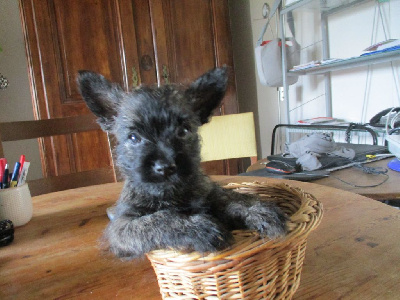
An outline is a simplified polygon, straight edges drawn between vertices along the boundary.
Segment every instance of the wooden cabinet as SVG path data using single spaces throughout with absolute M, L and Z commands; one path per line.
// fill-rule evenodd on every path
M 227 0 L 213 0 L 67 0 L 20 0 L 20 6 L 26 43 L 30 80 L 35 117 L 39 119 L 52 118 L 89 113 L 77 90 L 75 80 L 78 70 L 85 69 L 99 72 L 111 80 L 119 83 L 126 91 L 139 84 L 188 83 L 206 71 L 217 66 L 227 65 L 232 67 L 229 89 L 218 114 L 227 114 L 239 112 L 236 97 Z M 45 175 L 65 174 L 111 164 L 112 160 L 108 148 L 107 135 L 100 131 L 95 134 L 78 134 L 71 136 L 62 136 L 43 141 L 41 146 L 42 162 Z M 208 174 L 233 174 L 237 172 L 237 161 L 231 162 L 212 162 L 204 165 Z

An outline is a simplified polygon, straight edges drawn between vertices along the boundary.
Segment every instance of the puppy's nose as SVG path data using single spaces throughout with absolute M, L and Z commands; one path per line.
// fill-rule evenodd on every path
M 166 177 L 173 175 L 175 172 L 176 174 L 176 165 L 172 163 L 166 163 L 161 161 L 157 161 L 154 165 L 154 172 L 159 175 Z

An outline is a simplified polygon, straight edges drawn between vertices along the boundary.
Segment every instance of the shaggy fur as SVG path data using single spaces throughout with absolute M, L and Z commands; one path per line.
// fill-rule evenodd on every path
M 142 87 L 125 94 L 118 85 L 109 82 L 101 75 L 87 71 L 79 71 L 78 82 L 81 93 L 91 111 L 98 117 L 98 121 L 104 130 L 115 135 L 118 143 L 116 148 L 117 164 L 125 179 L 124 188 L 117 203 L 115 219 L 109 223 L 105 233 L 111 251 L 119 257 L 128 258 L 139 257 L 153 249 L 172 248 L 183 251 L 195 250 L 203 253 L 225 249 L 233 242 L 231 230 L 246 228 L 258 230 L 262 234 L 274 238 L 285 234 L 285 217 L 281 211 L 271 203 L 260 201 L 256 196 L 240 194 L 233 191 L 225 190 L 210 180 L 200 169 L 200 149 L 198 127 L 207 122 L 213 110 L 219 106 L 227 86 L 227 69 L 218 68 L 208 72 L 196 80 L 188 87 L 173 85 L 167 85 L 160 87 Z

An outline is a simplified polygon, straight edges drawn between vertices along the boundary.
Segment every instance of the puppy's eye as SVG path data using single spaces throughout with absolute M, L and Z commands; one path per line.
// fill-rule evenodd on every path
M 182 126 L 184 127 L 179 128 L 177 132 L 177 136 L 181 138 L 183 138 L 187 136 L 187 135 L 190 131 L 190 129 L 186 126 Z
M 133 133 L 129 135 L 129 139 L 133 142 L 131 143 L 138 144 L 142 141 L 141 137 L 137 134 L 135 134 Z

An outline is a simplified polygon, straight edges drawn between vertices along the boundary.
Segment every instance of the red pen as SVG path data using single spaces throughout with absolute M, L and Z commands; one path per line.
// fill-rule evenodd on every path
M 3 177 L 5 169 L 5 165 L 7 164 L 7 160 L 4 158 L 0 158 L 0 183 L 2 183 L 3 179 Z
M 25 162 L 25 155 L 21 155 L 20 158 L 19 162 L 20 164 L 19 174 L 21 174 L 24 162 Z

